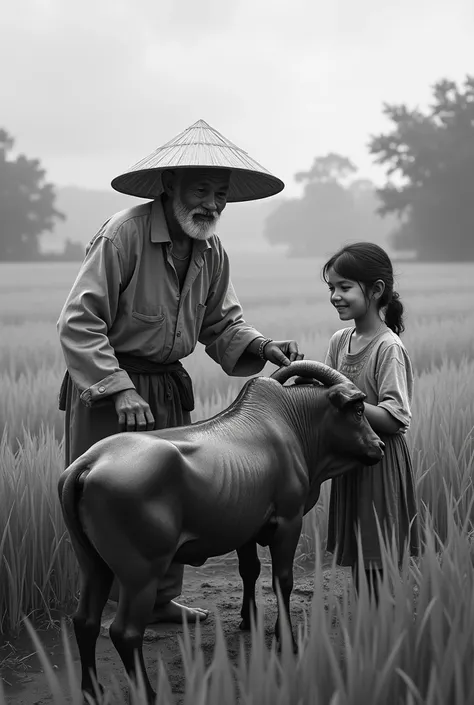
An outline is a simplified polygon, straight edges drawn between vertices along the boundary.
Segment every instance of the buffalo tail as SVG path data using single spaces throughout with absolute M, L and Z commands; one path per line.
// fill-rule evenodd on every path
M 69 467 L 64 470 L 59 479 L 58 484 L 58 491 L 63 517 L 75 549 L 80 547 L 85 556 L 93 560 L 98 557 L 96 550 L 85 533 L 80 520 L 78 508 L 80 498 L 82 491 L 80 480 L 83 474 L 89 471 L 90 467 L 90 460 L 82 456 L 72 463 Z

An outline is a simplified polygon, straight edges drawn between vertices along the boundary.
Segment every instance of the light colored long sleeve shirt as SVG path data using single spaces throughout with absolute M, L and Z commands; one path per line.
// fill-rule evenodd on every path
M 161 202 L 157 199 L 115 214 L 102 227 L 89 244 L 85 258 L 59 317 L 57 328 L 68 371 L 81 396 L 81 401 L 89 407 L 98 400 L 122 390 L 134 387 L 128 374 L 120 368 L 115 353 L 140 356 L 161 364 L 176 362 L 192 353 L 198 341 L 204 345 L 207 353 L 228 374 L 234 376 L 250 376 L 261 372 L 265 363 L 256 356 L 244 352 L 248 345 L 262 334 L 244 321 L 242 310 L 231 281 L 228 257 L 217 235 L 206 241 L 194 241 L 188 272 L 181 291 L 172 258 L 172 246 Z

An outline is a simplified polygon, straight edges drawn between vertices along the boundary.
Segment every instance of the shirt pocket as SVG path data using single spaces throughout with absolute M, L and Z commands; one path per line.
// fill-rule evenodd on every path
M 137 321 L 144 324 L 151 324 L 149 325 L 159 324 L 160 322 L 164 322 L 165 318 L 165 314 L 163 313 L 158 314 L 154 315 L 144 314 L 136 311 L 132 311 L 132 317 Z
M 154 359 L 158 363 L 166 345 L 167 325 L 167 321 L 166 314 L 162 311 L 152 314 L 132 310 L 131 315 L 133 330 L 134 345 L 135 349 L 142 351 L 146 356 Z

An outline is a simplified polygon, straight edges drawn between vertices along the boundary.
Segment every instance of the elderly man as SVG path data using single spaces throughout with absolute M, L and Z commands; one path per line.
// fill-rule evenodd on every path
M 188 356 L 199 342 L 228 375 L 247 377 L 261 372 L 267 360 L 278 366 L 302 358 L 295 341 L 274 341 L 265 337 L 244 321 L 240 305 L 231 283 L 228 257 L 215 231 L 226 202 L 268 197 L 280 191 L 285 185 L 201 120 L 112 182 L 112 186 L 122 192 L 152 200 L 113 215 L 90 242 L 82 265 L 58 320 L 58 330 L 67 368 L 60 394 L 60 408 L 65 410 L 66 467 L 98 440 L 121 431 L 149 431 L 190 423 L 194 404 L 192 383 L 180 360 Z M 207 618 L 207 610 L 187 608 L 173 600 L 181 593 L 184 566 L 173 563 L 156 597 L 153 621 L 181 621 L 185 611 L 188 621 Z M 110 597 L 117 600 L 117 587 L 114 583 Z

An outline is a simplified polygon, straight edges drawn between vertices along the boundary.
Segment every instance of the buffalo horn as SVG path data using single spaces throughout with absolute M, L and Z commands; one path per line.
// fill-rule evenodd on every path
M 293 361 L 287 366 L 282 366 L 271 375 L 271 378 L 279 382 L 283 385 L 287 380 L 294 376 L 300 376 L 318 380 L 328 387 L 341 383 L 350 383 L 349 379 L 339 372 L 328 366 L 318 361 L 307 360 Z

